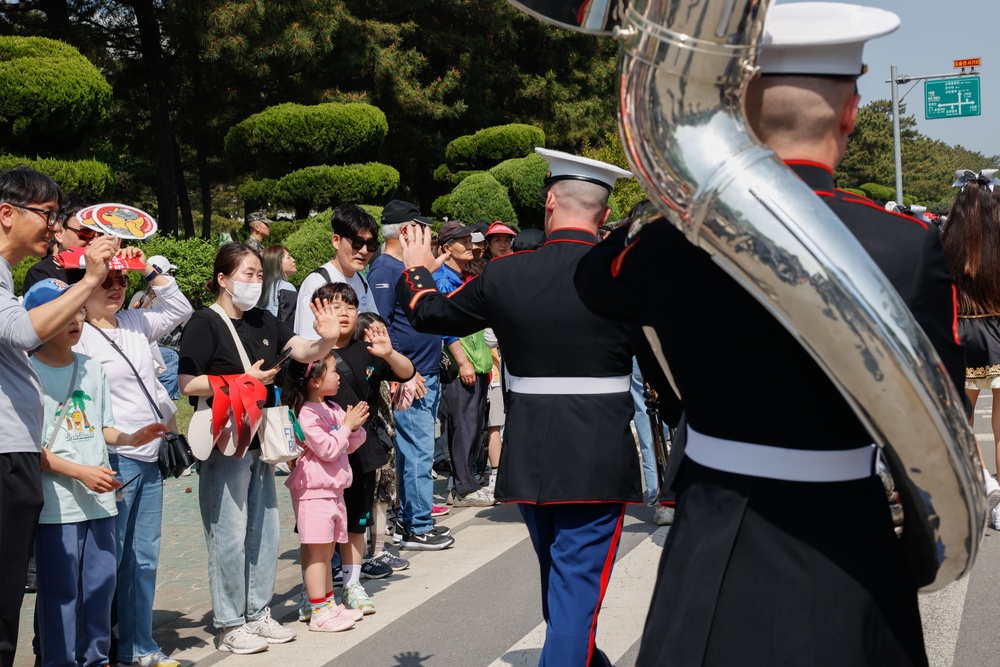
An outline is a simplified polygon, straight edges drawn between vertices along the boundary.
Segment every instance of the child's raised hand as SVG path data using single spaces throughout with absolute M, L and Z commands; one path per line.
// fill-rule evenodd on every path
M 385 325 L 379 322 L 373 322 L 365 331 L 365 340 L 370 344 L 369 348 L 372 355 L 379 357 L 387 357 L 393 350 L 388 331 Z
M 352 432 L 355 431 L 365 423 L 368 419 L 369 411 L 369 407 L 366 402 L 362 401 L 354 405 L 348 406 L 345 416 L 344 423 Z
M 321 339 L 333 341 L 338 339 L 340 335 L 340 322 L 339 313 L 331 302 L 325 299 L 316 299 L 309 303 L 310 308 L 314 316 L 314 329 Z
M 96 493 L 104 493 L 112 491 L 122 486 L 115 478 L 116 471 L 100 466 L 81 466 L 77 479 L 85 485 L 92 491 Z

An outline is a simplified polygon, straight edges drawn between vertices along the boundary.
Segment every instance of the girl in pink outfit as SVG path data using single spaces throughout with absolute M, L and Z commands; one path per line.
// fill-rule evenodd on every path
M 347 456 L 365 442 L 366 434 L 363 425 L 368 417 L 368 405 L 363 401 L 348 407 L 346 412 L 336 404 L 324 401 L 323 397 L 336 395 L 340 381 L 333 358 L 328 357 L 306 365 L 295 362 L 291 368 L 292 379 L 286 392 L 289 404 L 296 413 L 305 437 L 304 451 L 285 484 L 290 490 L 300 538 L 302 566 L 305 573 L 305 584 L 311 608 L 310 631 L 333 632 L 351 629 L 363 613 L 334 603 L 331 561 L 336 543 L 346 543 L 348 538 L 346 509 L 342 492 L 352 483 L 352 472 Z

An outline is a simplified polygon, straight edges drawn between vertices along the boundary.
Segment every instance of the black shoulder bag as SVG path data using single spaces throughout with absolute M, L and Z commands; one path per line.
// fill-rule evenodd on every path
M 159 451 L 158 464 L 162 475 L 165 479 L 169 477 L 177 478 L 188 468 L 196 462 L 185 435 L 169 430 L 164 436 L 164 442 Z M 156 417 L 160 423 L 165 423 L 161 412 L 144 385 L 143 381 L 137 370 L 118 345 L 99 328 L 91 323 L 86 322 L 97 331 L 126 362 L 135 376 Z

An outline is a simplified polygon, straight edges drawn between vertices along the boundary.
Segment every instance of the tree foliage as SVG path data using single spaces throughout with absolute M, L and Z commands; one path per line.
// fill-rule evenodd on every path
M 501 126 L 489 127 L 480 130 L 471 135 L 459 137 L 448 144 L 444 153 L 450 166 L 459 169 L 483 169 L 504 160 L 520 157 L 530 152 L 536 147 L 545 147 L 545 133 L 538 127 L 522 124 L 509 124 Z
M 317 164 L 343 164 L 371 154 L 383 143 L 388 131 L 385 114 L 376 107 L 366 104 L 348 104 L 328 103 L 308 106 L 291 103 L 286 103 L 268 108 L 243 120 L 230 129 L 225 138 L 225 149 L 233 159 L 252 167 L 254 171 L 277 177 L 291 170 Z
M 439 207 L 440 215 L 469 222 L 480 219 L 499 220 L 516 224 L 518 222 L 516 214 L 507 193 L 507 188 L 488 173 L 478 173 L 470 176 L 461 182 L 450 195 L 444 208 Z
M 100 199 L 108 198 L 114 192 L 115 178 L 110 168 L 105 164 L 92 160 L 63 160 L 52 158 L 31 159 L 12 155 L 0 155 L 0 170 L 20 165 L 24 165 L 50 176 L 64 192 L 93 196 Z
M 80 146 L 84 138 L 100 126 L 107 114 L 112 99 L 112 89 L 96 67 L 71 46 L 54 40 L 37 37 L 0 37 L 0 145 L 12 151 L 64 152 L 69 148 Z
M 310 209 L 321 210 L 344 203 L 358 204 L 384 202 L 391 198 L 399 186 L 399 172 L 393 168 L 377 162 L 353 165 L 337 166 L 320 165 L 304 168 L 285 175 L 278 181 L 274 196 L 275 202 L 280 205 L 292 206 L 297 212 L 296 218 L 306 218 Z

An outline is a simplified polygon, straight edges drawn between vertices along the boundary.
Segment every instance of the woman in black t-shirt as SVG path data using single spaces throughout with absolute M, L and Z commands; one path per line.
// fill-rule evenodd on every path
M 273 466 L 260 460 L 260 441 L 256 435 L 245 457 L 225 456 L 216 448 L 200 466 L 199 497 L 209 556 L 209 578 L 215 625 L 220 631 L 215 644 L 219 650 L 237 653 L 252 653 L 266 650 L 270 643 L 284 643 L 294 638 L 296 633 L 272 620 L 268 605 L 273 594 L 279 543 L 279 523 Z M 200 396 L 213 396 L 210 376 L 250 374 L 267 386 L 266 408 L 277 405 L 273 381 L 279 369 L 271 367 L 284 349 L 290 348 L 292 358 L 306 363 L 328 355 L 339 334 L 339 318 L 330 303 L 310 303 L 316 317 L 315 329 L 321 338 L 315 341 L 305 341 L 267 311 L 255 307 L 260 295 L 262 272 L 259 256 L 244 244 L 227 244 L 220 249 L 215 261 L 214 274 L 207 287 L 232 324 L 252 365 L 245 369 L 237 345 L 222 315 L 209 307 L 194 313 L 184 331 L 180 344 L 179 387 L 195 403 Z

